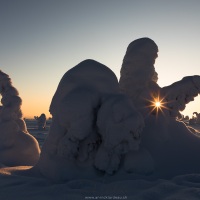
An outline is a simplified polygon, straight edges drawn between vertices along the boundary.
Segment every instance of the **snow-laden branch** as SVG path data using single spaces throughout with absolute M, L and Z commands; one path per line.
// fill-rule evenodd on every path
M 163 87 L 161 90 L 161 94 L 165 99 L 167 103 L 166 105 L 169 109 L 170 113 L 170 115 L 175 117 L 179 115 L 179 111 L 183 111 L 188 103 L 194 100 L 194 99 L 200 92 L 200 76 L 196 76 L 198 75 L 194 76 L 191 76 L 185 77 L 181 80 L 174 83 L 169 86 Z

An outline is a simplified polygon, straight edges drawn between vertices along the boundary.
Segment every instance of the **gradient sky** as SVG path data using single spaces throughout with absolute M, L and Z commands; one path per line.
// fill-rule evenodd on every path
M 127 47 L 130 42 L 141 37 L 149 37 L 155 41 L 159 48 L 159 56 L 156 62 L 155 66 L 159 76 L 159 86 L 165 86 L 181 79 L 185 76 L 192 75 L 200 75 L 200 0 L 170 0 L 166 1 L 158 0 L 0 0 L 0 69 L 11 77 L 14 86 L 18 89 L 23 102 L 22 110 L 25 117 L 30 117 L 37 116 L 43 113 L 50 117 L 48 110 L 53 95 L 61 78 L 66 71 L 83 60 L 89 58 L 94 59 L 110 67 L 116 74 L 119 79 L 119 74 L 123 58 Z M 189 104 L 183 114 L 190 115 L 195 111 L 200 112 L 200 97 L 196 97 L 194 102 Z

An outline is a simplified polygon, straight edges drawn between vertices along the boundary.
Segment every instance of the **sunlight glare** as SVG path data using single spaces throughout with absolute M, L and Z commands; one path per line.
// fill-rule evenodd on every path
M 156 107 L 160 107 L 161 106 L 161 102 L 157 101 L 156 100 L 155 105 Z
M 146 100 L 150 102 L 150 105 L 147 107 L 151 108 L 150 113 L 155 113 L 157 115 L 159 112 L 160 110 L 163 114 L 164 113 L 163 110 L 164 109 L 168 109 L 166 106 L 166 101 L 165 103 L 164 98 L 161 98 L 158 94 L 156 97 L 152 95 L 152 100 Z

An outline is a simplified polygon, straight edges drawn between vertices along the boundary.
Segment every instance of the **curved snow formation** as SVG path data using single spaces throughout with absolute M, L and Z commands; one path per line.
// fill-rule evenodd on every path
M 136 107 L 142 109 L 146 102 L 146 98 L 149 98 L 149 91 L 157 93 L 160 88 L 157 83 L 158 75 L 154 67 L 155 59 L 157 58 L 158 48 L 154 41 L 148 38 L 141 38 L 143 39 L 138 39 L 130 43 L 128 47 L 125 55 L 123 61 L 120 73 L 120 77 L 119 84 L 122 91 L 130 97 Z
M 44 176 L 57 181 L 81 178 L 96 178 L 101 174 L 100 171 L 104 174 L 112 174 L 119 170 L 122 159 L 128 152 L 133 151 L 138 148 L 141 137 L 140 136 L 141 129 L 143 128 L 143 119 L 125 95 L 120 94 L 118 81 L 114 73 L 106 66 L 93 60 L 85 60 L 65 73 L 60 82 L 50 105 L 50 112 L 53 116 L 50 131 L 42 149 L 40 159 L 36 167 Z
M 37 140 L 32 136 L 28 133 L 26 125 L 22 117 L 21 107 L 22 101 L 16 88 L 12 84 L 11 80 L 8 75 L 1 71 L 0 72 L 0 93 L 2 97 L 1 101 L 2 105 L 0 111 L 0 163 L 6 166 L 29 165 L 34 165 L 38 161 L 40 152 L 39 146 Z
M 158 76 L 154 67 L 155 60 L 157 57 L 158 47 L 154 41 L 148 38 L 141 38 L 132 42 L 128 47 L 122 63 L 121 74 L 119 84 L 122 91 L 129 96 L 136 107 L 143 115 L 145 119 L 145 127 L 142 133 L 142 139 L 140 145 L 141 149 L 146 149 L 152 157 L 155 165 L 155 173 L 164 176 L 172 176 L 178 174 L 200 172 L 200 164 L 199 160 L 200 146 L 200 138 L 191 133 L 187 127 L 183 123 L 176 120 L 176 118 L 181 114 L 178 112 L 184 109 L 186 104 L 193 100 L 200 92 L 200 76 L 191 76 L 185 77 L 181 80 L 176 82 L 169 86 L 162 88 L 157 84 Z M 153 109 L 153 102 L 158 98 L 163 101 L 161 109 Z
M 169 108 L 170 114 L 170 115 L 175 117 L 179 115 L 179 111 L 183 111 L 185 108 L 187 103 L 194 100 L 194 99 L 200 92 L 200 76 L 196 75 L 194 76 L 189 76 L 185 77 L 181 80 L 174 83 L 169 86 L 163 87 L 161 91 L 161 94 L 164 96 L 167 103 L 167 107 Z

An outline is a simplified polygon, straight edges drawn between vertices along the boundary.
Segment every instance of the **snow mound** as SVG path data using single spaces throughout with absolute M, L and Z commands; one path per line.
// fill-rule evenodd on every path
M 40 159 L 36 167 L 45 176 L 54 180 L 67 180 L 76 179 L 81 177 L 94 178 L 98 178 L 101 170 L 104 173 L 112 174 L 118 170 L 123 157 L 127 152 L 137 150 L 141 138 L 140 133 L 144 125 L 143 119 L 125 95 L 120 94 L 118 82 L 114 73 L 107 67 L 93 60 L 86 60 L 71 69 L 64 75 L 59 84 L 51 103 L 50 110 L 53 116 L 52 123 L 49 134 L 43 146 Z

